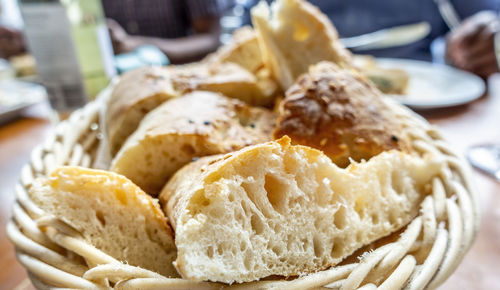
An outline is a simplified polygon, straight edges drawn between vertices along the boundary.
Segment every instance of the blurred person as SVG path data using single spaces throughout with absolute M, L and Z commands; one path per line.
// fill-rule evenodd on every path
M 500 35 L 500 22 L 497 14 L 490 11 L 483 11 L 472 16 L 464 21 L 461 26 L 450 33 L 447 38 L 447 45 L 446 56 L 450 63 L 460 68 L 474 73 L 485 78 L 499 71 L 499 66 L 497 56 L 499 47 L 495 47 L 495 37 Z
M 0 26 L 0 58 L 5 58 L 7 59 L 13 56 L 21 54 L 25 52 L 25 47 L 22 33 L 16 29 L 10 28 L 4 26 Z
M 499 22 L 497 12 L 500 4 L 500 0 L 450 0 L 460 17 L 464 20 L 459 27 L 450 32 L 440 14 L 434 0 L 381 0 L 377 1 L 365 0 L 309 0 L 329 16 L 342 37 L 355 36 L 395 26 L 426 21 L 431 25 L 431 32 L 426 38 L 405 46 L 362 52 L 380 57 L 395 57 L 431 60 L 430 44 L 433 40 L 446 36 L 446 58 L 449 63 L 485 78 L 499 70 L 496 58 L 494 39 L 499 30 Z M 115 0 L 102 0 L 106 16 L 112 18 L 108 22 L 115 53 L 131 51 L 143 44 L 152 44 L 158 47 L 175 63 L 193 61 L 216 49 L 219 44 L 219 20 L 224 10 L 232 6 L 231 0 L 129 0 L 125 1 Z M 7 57 L 25 51 L 20 31 L 0 27 L 0 56 Z
M 409 58 L 430 61 L 432 57 L 430 47 L 433 40 L 442 37 L 446 38 L 446 60 L 451 64 L 485 78 L 499 70 L 496 58 L 494 43 L 494 36 L 499 30 L 497 11 L 500 4 L 499 0 L 449 0 L 457 12 L 459 17 L 464 20 L 458 27 L 451 32 L 440 14 L 436 0 L 352 0 L 348 1 L 336 0 L 310 0 L 311 3 L 317 5 L 332 21 L 337 28 L 341 37 L 351 37 L 391 27 L 425 21 L 431 25 L 431 32 L 426 38 L 408 45 L 391 48 L 362 52 L 380 57 L 390 57 Z
M 118 54 L 131 51 L 142 45 L 148 44 L 156 46 L 166 54 L 172 63 L 182 63 L 200 59 L 208 53 L 213 51 L 219 46 L 220 18 L 223 12 L 232 6 L 232 0 L 102 0 L 102 3 L 115 53 Z M 26 50 L 22 34 L 19 30 L 8 28 L 0 24 L 0 57 L 10 57 Z
M 437 43 L 444 38 L 443 53 L 448 63 L 461 69 L 466 70 L 485 78 L 494 73 L 499 71 L 495 51 L 494 39 L 500 28 L 497 13 L 500 7 L 500 0 L 449 0 L 461 19 L 464 19 L 460 25 L 451 32 L 440 14 L 436 0 L 348 0 L 308 0 L 313 4 L 319 7 L 331 20 L 339 32 L 340 37 L 350 37 L 365 34 L 383 29 L 425 21 L 429 23 L 431 27 L 430 35 L 421 40 L 407 45 L 384 49 L 379 49 L 359 52 L 363 54 L 370 54 L 379 57 L 385 57 L 408 58 L 429 61 L 432 59 L 431 44 L 435 39 Z M 254 6 L 259 0 L 245 0 L 252 2 Z M 275 0 L 265 0 L 270 3 Z
M 210 52 L 214 51 L 219 45 L 220 26 L 219 21 L 224 11 L 231 7 L 233 1 L 227 0 L 130 0 L 125 1 L 119 0 L 102 0 L 104 11 L 107 18 L 112 42 L 115 53 L 121 53 L 131 51 L 142 45 L 149 44 L 156 46 L 166 54 L 172 63 L 181 63 L 198 60 Z
M 8 58 L 25 52 L 25 48 L 23 36 L 21 31 L 22 27 L 22 21 L 20 13 L 17 4 L 16 0 L 0 0 L 0 58 Z

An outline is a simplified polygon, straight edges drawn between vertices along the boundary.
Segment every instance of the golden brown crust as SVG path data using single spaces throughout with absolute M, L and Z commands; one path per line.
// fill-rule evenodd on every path
M 116 154 L 126 140 L 137 128 L 140 122 L 145 115 L 167 100 L 178 97 L 196 90 L 203 90 L 221 93 L 229 97 L 242 100 L 252 105 L 269 105 L 273 104 L 277 86 L 269 76 L 254 75 L 237 64 L 231 63 L 197 63 L 187 65 L 163 68 L 157 67 L 145 67 L 124 74 L 113 90 L 106 113 L 106 128 L 112 156 Z
M 151 195 L 157 195 L 163 186 L 175 172 L 194 158 L 204 156 L 234 151 L 246 146 L 270 141 L 276 121 L 276 114 L 264 108 L 251 107 L 243 102 L 214 93 L 201 91 L 196 91 L 182 97 L 168 101 L 147 115 L 137 130 L 127 141 L 112 162 L 111 170 L 126 176 Z
M 198 135 L 203 137 L 205 141 L 218 146 L 221 152 L 228 152 L 249 145 L 269 141 L 275 123 L 276 117 L 273 113 L 263 108 L 251 107 L 241 101 L 225 97 L 219 94 L 209 92 L 195 91 L 180 98 L 164 104 L 147 117 L 141 125 L 141 129 L 145 131 L 145 135 L 149 137 L 169 134 L 188 135 Z
M 324 60 L 333 62 L 344 67 L 352 67 L 352 57 L 349 51 L 342 46 L 338 39 L 338 34 L 328 17 L 315 6 L 304 0 L 275 1 L 270 7 L 263 1 L 252 9 L 252 22 L 256 29 L 263 58 L 266 66 L 270 68 L 273 74 L 280 84 L 283 90 L 288 89 L 300 75 L 306 72 L 309 66 Z
M 110 99 L 108 103 L 108 108 L 106 112 L 106 126 L 111 152 L 114 156 L 125 140 L 137 127 L 143 116 L 160 104 L 167 100 L 179 96 L 174 90 L 171 81 L 172 69 L 156 67 L 144 67 L 142 68 L 128 72 L 121 76 L 120 80 L 114 88 Z M 135 113 L 131 111 L 140 106 L 140 110 Z
M 380 92 L 369 82 L 353 71 L 342 69 L 332 63 L 323 62 L 310 68 L 309 74 L 304 75 L 287 91 L 286 96 L 280 107 L 280 116 L 274 134 L 275 139 L 288 134 L 291 138 L 293 143 L 306 145 L 322 150 L 338 165 L 344 167 L 350 163 L 349 158 L 359 161 L 363 159 L 367 160 L 383 151 L 394 149 L 405 151 L 410 151 L 409 143 L 401 125 L 397 121 L 393 112 L 384 102 Z

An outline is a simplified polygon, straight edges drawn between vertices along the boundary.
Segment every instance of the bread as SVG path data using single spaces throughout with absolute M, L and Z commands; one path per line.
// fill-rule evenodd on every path
M 309 73 L 302 76 L 286 93 L 285 99 L 281 102 L 279 119 L 273 134 L 276 139 L 287 134 L 294 144 L 301 144 L 322 150 L 336 164 L 341 167 L 345 167 L 350 163 L 349 158 L 356 161 L 367 160 L 384 151 L 396 149 L 406 152 L 411 152 L 411 144 L 407 133 L 391 108 L 385 103 L 384 98 L 374 85 L 352 70 L 342 69 L 332 63 L 322 62 L 310 68 Z
M 338 168 L 320 151 L 304 146 L 292 146 L 286 137 L 279 140 L 253 146 L 221 156 L 205 157 L 184 167 L 170 181 L 162 191 L 160 201 L 172 222 L 178 254 L 175 265 L 182 277 L 193 280 L 208 280 L 228 283 L 258 280 L 271 275 L 292 276 L 319 271 L 336 264 L 362 246 L 398 230 L 409 222 L 417 215 L 420 203 L 427 193 L 426 186 L 441 167 L 441 162 L 426 160 L 396 151 L 384 152 L 365 163 L 353 163 L 346 169 Z
M 121 76 L 119 81 L 113 89 L 111 97 L 108 104 L 106 115 L 106 130 L 111 154 L 115 155 L 118 151 L 125 140 L 137 127 L 141 119 L 150 111 L 165 101 L 178 96 L 172 85 L 171 78 L 172 70 L 158 67 L 145 67 L 128 72 Z
M 196 90 L 201 90 L 218 92 L 230 97 L 242 100 L 253 105 L 264 105 L 269 106 L 273 104 L 277 86 L 269 76 L 258 72 L 254 75 L 237 64 L 229 63 L 197 64 L 182 65 L 163 68 L 157 67 L 146 67 L 126 73 L 114 88 L 108 104 L 106 115 L 106 126 L 111 155 L 115 156 L 118 151 L 126 140 L 137 128 L 143 117 L 149 112 L 167 100 L 178 97 Z
M 217 63 L 190 65 L 178 68 L 173 79 L 172 78 L 174 88 L 182 95 L 197 90 L 201 90 L 221 93 L 225 96 L 241 100 L 251 105 L 258 105 L 260 106 L 273 104 L 274 98 L 274 93 L 277 87 L 264 80 L 259 81 L 258 77 L 237 64 L 229 62 L 227 63 Z
M 232 40 L 227 44 L 221 47 L 213 54 L 207 57 L 204 61 L 211 64 L 232 63 L 239 65 L 255 76 L 259 88 L 261 92 L 261 96 L 257 102 L 252 102 L 255 104 L 269 107 L 273 107 L 276 96 L 282 92 L 268 67 L 266 67 L 263 61 L 256 33 L 252 28 L 245 26 L 235 31 L 233 34 Z
M 245 26 L 238 29 L 233 33 L 231 42 L 221 47 L 213 54 L 208 57 L 207 61 L 212 63 L 213 62 L 224 63 L 231 62 L 239 65 L 248 71 L 254 73 L 262 69 L 264 65 L 257 38 L 255 31 L 251 27 Z
M 321 61 L 330 61 L 342 66 L 352 66 L 351 54 L 339 43 L 337 32 L 328 18 L 316 7 L 304 0 L 278 0 L 273 3 L 271 9 L 263 0 L 251 10 L 252 22 L 257 30 L 262 54 L 265 62 L 279 82 L 283 90 L 288 89 L 295 81 L 297 77 L 306 72 L 309 66 Z
M 179 277 L 172 263 L 176 256 L 176 251 L 172 232 L 162 211 L 157 202 L 126 178 L 115 173 L 78 167 L 61 167 L 52 172 L 48 178 L 37 179 L 29 191 L 30 198 L 44 211 L 59 218 L 78 231 L 86 242 L 120 261 L 154 271 L 168 277 Z
M 111 170 L 126 176 L 151 195 L 157 195 L 172 174 L 196 157 L 224 153 L 239 149 L 245 146 L 265 142 L 271 140 L 271 133 L 276 121 L 275 114 L 265 108 L 251 107 L 240 101 L 209 92 L 196 91 L 183 97 L 168 101 L 147 115 L 136 132 L 130 137 L 112 162 Z

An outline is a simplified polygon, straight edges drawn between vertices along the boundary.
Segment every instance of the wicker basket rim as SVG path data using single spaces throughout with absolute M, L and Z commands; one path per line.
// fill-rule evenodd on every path
M 387 99 L 388 104 L 397 112 L 399 118 L 404 118 L 411 130 L 414 149 L 424 153 L 430 153 L 443 158 L 448 166 L 432 181 L 432 193 L 421 203 L 421 213 L 406 228 L 395 242 L 388 243 L 362 255 L 359 262 L 338 266 L 292 280 L 270 280 L 234 285 L 225 285 L 208 282 L 194 282 L 177 278 L 168 278 L 147 270 L 122 263 L 83 241 L 70 227 L 60 220 L 48 215 L 38 208 L 29 198 L 27 191 L 36 177 L 46 175 L 59 165 L 75 165 L 90 167 L 95 157 L 102 135 L 99 130 L 99 112 L 103 102 L 98 100 L 73 113 L 69 119 L 59 124 L 54 133 L 46 142 L 33 150 L 30 163 L 23 168 L 20 180 L 16 188 L 16 201 L 13 207 L 13 216 L 7 226 L 7 234 L 15 246 L 18 259 L 27 270 L 31 280 L 38 289 L 63 288 L 90 288 L 145 289 L 184 288 L 188 289 L 237 288 L 270 288 L 305 289 L 321 287 L 346 289 L 365 288 L 395 289 L 400 288 L 412 289 L 435 288 L 445 281 L 456 268 L 471 245 L 476 235 L 480 218 L 478 202 L 472 180 L 471 168 L 460 155 L 451 150 L 437 129 L 403 106 Z

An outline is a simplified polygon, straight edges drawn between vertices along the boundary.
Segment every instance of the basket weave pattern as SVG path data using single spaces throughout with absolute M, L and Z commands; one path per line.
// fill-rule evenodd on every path
M 390 105 L 404 122 L 411 137 L 413 149 L 421 154 L 430 153 L 444 159 L 447 165 L 430 185 L 432 193 L 422 201 L 420 215 L 389 242 L 380 243 L 360 255 L 359 259 L 319 272 L 291 280 L 268 280 L 232 286 L 207 282 L 198 283 L 180 279 L 167 278 L 150 271 L 122 263 L 83 241 L 79 233 L 60 220 L 46 214 L 30 200 L 27 191 L 36 177 L 48 175 L 56 166 L 75 165 L 90 167 L 95 158 L 101 136 L 99 122 L 99 103 L 93 102 L 72 114 L 70 118 L 57 126 L 54 134 L 32 152 L 30 163 L 23 167 L 20 180 L 16 187 L 16 201 L 13 207 L 13 216 L 7 226 L 7 234 L 16 247 L 17 257 L 27 270 L 31 280 L 38 289 L 71 288 L 102 289 L 106 288 L 127 289 L 193 289 L 250 288 L 268 289 L 272 288 L 305 289 L 325 287 L 335 289 L 396 289 L 403 288 L 410 289 L 437 288 L 454 271 L 471 245 L 478 229 L 479 215 L 477 196 L 472 185 L 470 168 L 460 156 L 452 151 L 436 129 L 407 109 L 389 100 Z

